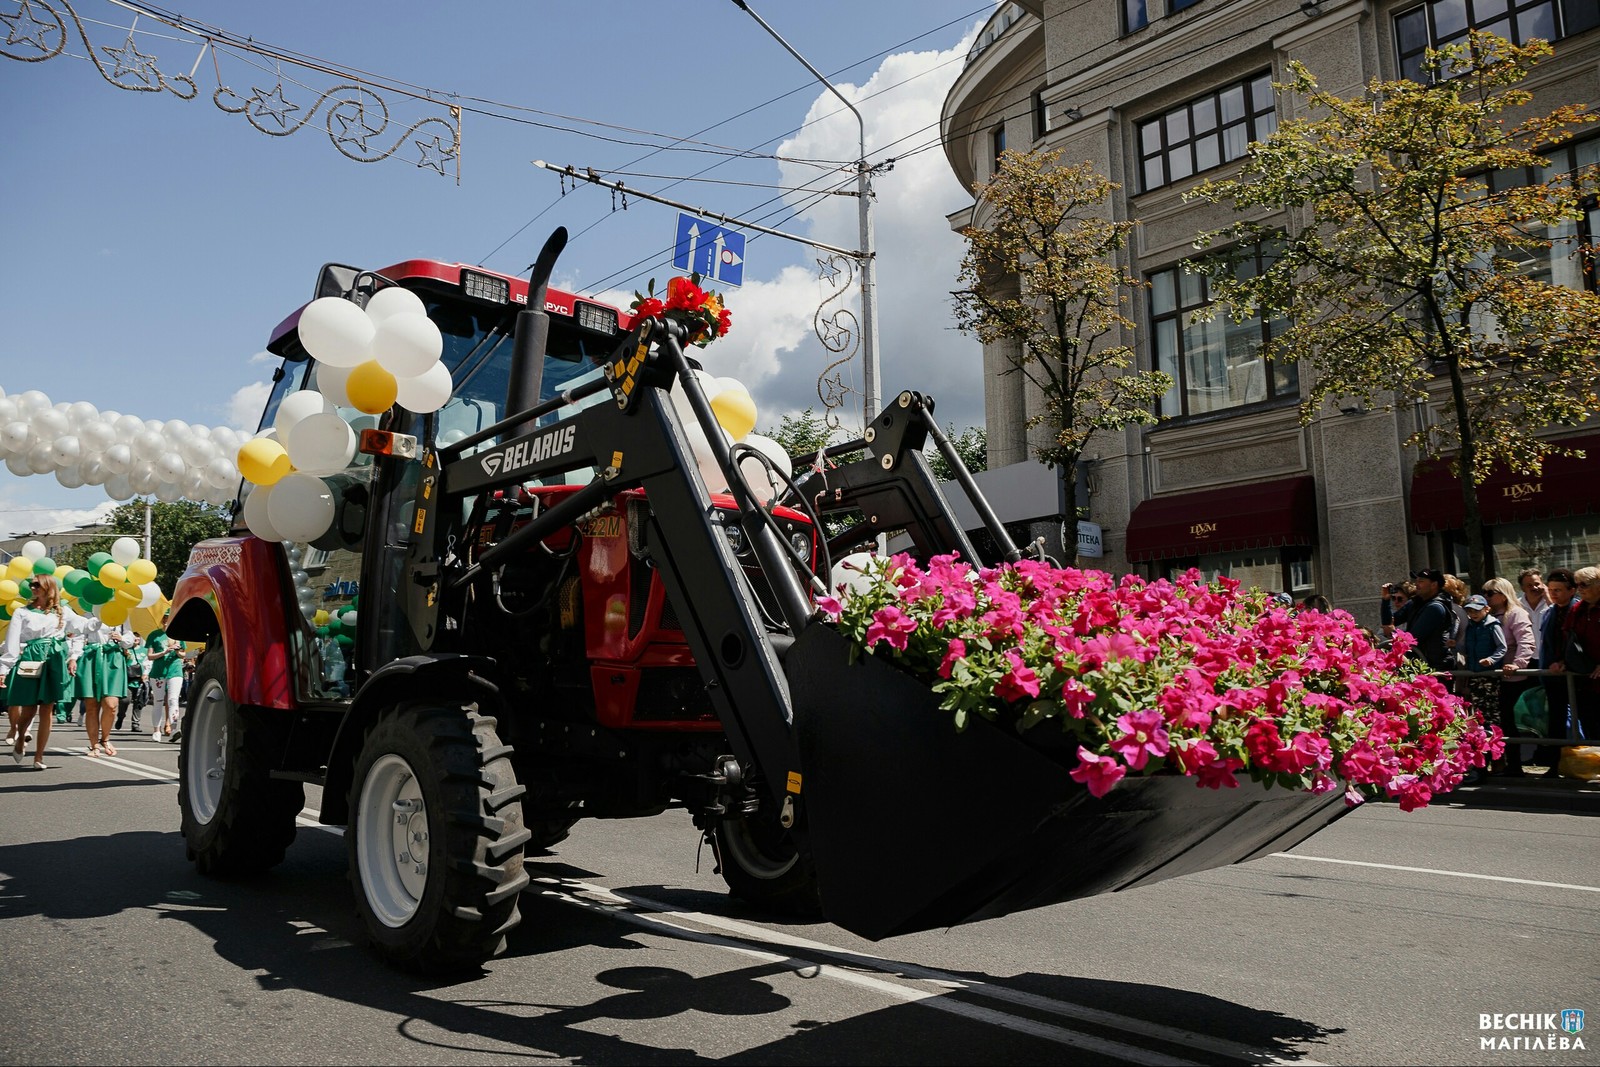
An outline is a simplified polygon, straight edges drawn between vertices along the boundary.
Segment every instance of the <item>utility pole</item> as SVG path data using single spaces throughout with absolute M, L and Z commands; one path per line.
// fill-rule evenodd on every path
M 152 502 L 147 498 L 144 502 L 144 525 L 143 558 L 151 560 L 152 538 Z
M 879 406 L 878 338 L 875 301 L 874 238 L 870 208 L 871 200 L 870 169 L 866 160 L 864 121 L 859 111 L 835 86 L 752 9 L 745 0 L 731 0 L 734 4 L 747 13 L 849 109 L 859 124 L 859 142 L 857 169 L 858 217 L 860 247 L 860 265 L 862 348 L 864 371 L 863 425 L 870 423 Z

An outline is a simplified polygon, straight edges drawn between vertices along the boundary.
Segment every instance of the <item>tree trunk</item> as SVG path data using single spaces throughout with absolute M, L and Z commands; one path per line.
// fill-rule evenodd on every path
M 1488 563 L 1486 530 L 1482 521 L 1477 489 L 1473 473 L 1475 464 L 1476 442 L 1468 412 L 1464 385 L 1457 357 L 1452 353 L 1447 360 L 1454 409 L 1460 443 L 1459 462 L 1459 480 L 1464 511 L 1464 531 L 1468 541 L 1470 585 L 1476 587 L 1492 576 Z

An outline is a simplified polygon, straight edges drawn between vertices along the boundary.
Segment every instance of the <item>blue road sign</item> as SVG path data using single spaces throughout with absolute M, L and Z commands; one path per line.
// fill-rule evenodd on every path
M 676 268 L 687 273 L 698 273 L 708 282 L 737 287 L 741 285 L 744 260 L 745 237 L 736 231 L 685 213 L 679 213 L 673 263 Z

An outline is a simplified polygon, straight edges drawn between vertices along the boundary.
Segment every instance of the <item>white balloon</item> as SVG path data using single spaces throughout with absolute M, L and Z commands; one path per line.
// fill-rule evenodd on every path
M 162 433 L 147 428 L 139 432 L 131 442 L 133 454 L 136 459 L 147 461 L 154 461 L 167 452 L 169 443 L 166 437 Z
M 86 421 L 79 426 L 78 437 L 85 454 L 100 454 L 117 442 L 117 435 L 113 425 L 102 418 Z
M 140 585 L 141 597 L 137 604 L 138 608 L 149 607 L 158 602 L 162 595 L 162 590 L 155 580 Z
M 740 471 L 759 503 L 765 504 L 775 495 L 781 494 L 785 487 L 783 482 L 769 472 L 764 464 L 754 457 L 746 455 L 740 461 Z M 787 453 L 779 443 L 762 435 L 750 433 L 740 442 L 767 457 L 779 471 L 786 475 L 792 475 L 792 464 Z
M 0 428 L 0 450 L 8 454 L 16 454 L 25 453 L 32 443 L 33 434 L 29 423 L 21 421 L 12 421 Z
M 86 484 L 86 480 L 82 475 L 78 467 L 74 466 L 65 466 L 58 468 L 55 474 L 57 480 L 64 488 L 71 489 L 79 488 Z
M 133 497 L 135 493 L 130 480 L 126 475 L 116 475 L 106 480 L 104 486 L 108 496 L 115 500 L 124 501 Z
M 85 401 L 73 402 L 68 406 L 66 414 L 75 427 L 79 428 L 91 422 L 99 421 L 100 413 L 94 404 Z
M 202 473 L 206 483 L 215 490 L 231 490 L 237 483 L 240 477 L 236 465 L 225 456 L 217 456 L 204 465 Z
M 449 401 L 453 388 L 453 380 L 448 367 L 436 359 L 433 364 L 418 376 L 397 379 L 397 402 L 403 407 L 418 414 L 427 414 L 437 410 Z
M 717 389 L 717 393 L 726 392 L 735 392 L 749 396 L 748 390 L 743 383 L 736 379 L 731 377 L 721 377 L 716 379 Z
M 171 440 L 175 442 L 191 435 L 192 431 L 190 425 L 182 420 L 175 419 L 164 422 L 161 431 Z
M 13 453 L 5 457 L 4 464 L 9 473 L 20 477 L 29 476 L 33 473 L 27 462 L 25 454 Z
M 35 434 L 43 438 L 52 439 L 69 433 L 73 425 L 65 412 L 52 408 L 48 408 L 33 414 L 31 421 Z
M 218 455 L 228 455 L 236 453 L 238 447 L 245 438 L 229 427 L 216 427 L 211 430 L 211 441 L 218 450 Z
M 42 474 L 51 473 L 57 466 L 53 454 L 53 443 L 48 441 L 36 441 L 29 448 L 26 454 L 27 466 L 32 474 Z
M 103 457 L 90 456 L 85 458 L 77 468 L 80 477 L 85 484 L 94 485 L 101 485 L 114 475 L 107 466 Z
M 141 544 L 132 537 L 119 537 L 113 543 L 110 549 L 112 560 L 125 568 L 141 557 Z
M 211 431 L 210 427 L 203 424 L 190 424 L 190 435 L 202 438 L 209 438 Z
M 273 426 L 277 434 L 277 440 L 286 446 L 290 431 L 299 421 L 313 414 L 334 412 L 333 406 L 323 394 L 313 389 L 304 389 L 287 395 L 280 405 L 274 418 Z
M 212 458 L 218 454 L 217 447 L 208 436 L 191 435 L 179 444 L 178 451 L 185 463 L 197 468 L 204 467 Z
M 312 474 L 332 474 L 343 470 L 354 456 L 357 442 L 349 424 L 336 413 L 317 413 L 300 420 L 291 427 L 286 438 L 286 447 L 291 463 L 300 471 Z
M 178 483 L 188 469 L 182 456 L 174 450 L 163 453 L 155 459 L 153 468 L 156 475 L 161 482 L 168 483 Z
M 159 483 L 159 479 L 155 473 L 151 461 L 137 461 L 127 475 L 128 481 L 136 495 L 145 495 L 154 493 Z
M 367 349 L 376 329 L 375 325 L 363 310 L 350 301 L 337 297 L 324 297 L 313 301 L 302 310 L 298 324 L 300 340 L 308 353 L 319 362 L 337 366 L 353 367 L 368 358 Z
M 52 455 L 58 467 L 75 466 L 83 457 L 84 451 L 78 436 L 68 434 L 55 439 L 52 445 Z
M 243 512 L 246 525 L 255 536 L 264 540 L 276 542 L 286 540 L 270 522 L 269 511 L 271 495 L 276 486 L 264 486 L 256 485 L 251 487 L 245 500 Z
M 438 360 L 442 352 L 442 335 L 438 327 L 422 313 L 397 313 L 378 323 L 367 351 L 384 367 L 398 378 L 408 378 L 420 375 Z
M 358 612 L 353 610 L 338 615 L 343 626 L 350 628 L 354 628 L 357 624 L 358 618 Z
M 23 544 L 20 554 L 32 563 L 46 556 L 46 546 L 38 540 L 29 540 Z
M 319 364 L 315 369 L 315 387 L 329 402 L 337 407 L 353 407 L 346 391 L 346 384 L 353 367 L 338 367 L 328 364 Z
M 296 473 L 286 476 L 273 485 L 268 510 L 268 518 L 273 528 L 283 535 L 283 539 L 301 542 L 311 542 L 327 531 L 335 516 L 335 503 L 332 491 L 321 479 L 309 474 Z
M 151 494 L 159 501 L 166 502 L 176 502 L 184 498 L 180 484 L 169 482 L 158 482 Z
M 163 432 L 165 424 L 162 420 L 150 419 L 144 419 L 143 424 L 145 429 L 158 434 Z
M 18 408 L 14 399 L 7 397 L 0 397 L 0 426 L 15 420 L 18 416 Z
M 831 587 L 836 591 L 841 591 L 846 595 L 868 591 L 873 585 L 872 580 L 863 573 L 864 568 L 868 566 L 875 557 L 870 552 L 858 552 L 850 554 L 835 562 L 830 579 Z
M 107 471 L 114 475 L 124 475 L 128 473 L 134 462 L 133 452 L 129 444 L 121 442 L 117 442 L 106 448 L 100 456 Z
M 199 469 L 188 469 L 179 483 L 182 499 L 191 500 L 201 500 L 209 487 L 204 477 L 203 471 Z
M 30 416 L 37 412 L 50 409 L 51 405 L 48 395 L 38 390 L 28 390 L 14 397 L 20 411 Z
M 421 299 L 410 291 L 399 286 L 390 286 L 378 291 L 368 301 L 364 312 L 377 325 L 392 316 L 400 314 L 426 314 L 426 309 Z
M 252 439 L 257 439 L 255 438 L 279 441 L 279 435 L 275 427 L 269 427 L 255 433 Z
M 113 426 L 119 439 L 127 443 L 131 444 L 136 437 L 145 430 L 144 422 L 136 416 L 130 414 L 118 417 L 114 422 Z

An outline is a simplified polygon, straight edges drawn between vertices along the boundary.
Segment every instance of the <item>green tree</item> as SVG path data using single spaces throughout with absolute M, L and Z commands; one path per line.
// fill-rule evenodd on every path
M 946 429 L 946 435 L 969 471 L 976 473 L 987 469 L 987 431 L 981 427 L 970 427 L 958 433 L 952 423 Z M 924 450 L 934 477 L 942 481 L 954 480 L 954 470 L 931 442 Z
M 188 501 L 151 503 L 151 544 L 150 557 L 157 567 L 157 582 L 166 596 L 171 597 L 176 581 L 186 567 L 191 548 L 201 540 L 223 536 L 229 529 L 229 517 L 226 511 L 209 505 Z M 82 568 L 90 556 L 97 552 L 108 551 L 116 539 L 127 535 L 143 542 L 145 501 L 136 499 L 114 508 L 108 521 L 114 532 L 77 544 L 64 553 L 57 563 Z
M 987 344 L 1003 344 L 1013 351 L 1005 374 L 1020 374 L 1043 394 L 1043 410 L 1027 422 L 1029 428 L 1048 424 L 1052 437 L 1035 455 L 1050 467 L 1060 468 L 1067 485 L 1075 484 L 1078 462 L 1094 432 L 1156 422 L 1155 404 L 1172 385 L 1171 377 L 1161 372 L 1132 370 L 1134 350 L 1114 340 L 1135 325 L 1123 312 L 1129 294 L 1143 286 L 1116 264 L 1134 223 L 1110 219 L 1106 201 L 1118 186 L 1097 173 L 1089 163 L 1061 166 L 1061 152 L 1007 152 L 1001 153 L 999 170 L 989 182 L 974 186 L 975 199 L 991 208 L 991 228 L 969 227 L 962 231 L 969 246 L 957 276 L 961 288 L 954 293 L 957 325 Z
M 1566 251 L 1586 255 L 1571 238 L 1595 172 L 1549 175 L 1546 154 L 1595 117 L 1577 104 L 1526 117 L 1533 95 L 1518 85 L 1551 49 L 1540 41 L 1522 47 L 1476 32 L 1469 43 L 1431 54 L 1423 83 L 1373 80 L 1361 96 L 1346 99 L 1324 91 L 1305 67 L 1291 62 L 1285 90 L 1309 103 L 1308 117 L 1284 123 L 1268 141 L 1254 146 L 1238 179 L 1205 183 L 1194 195 L 1256 216 L 1286 208 L 1297 226 L 1247 220 L 1202 238 L 1201 248 L 1269 240 L 1282 243 L 1274 262 L 1256 277 L 1235 276 L 1223 254 L 1193 264 L 1211 277 L 1220 304 L 1241 317 L 1258 309 L 1286 318 L 1267 355 L 1304 361 L 1316 371 L 1300 411 L 1308 423 L 1327 399 L 1356 398 L 1375 406 L 1426 400 L 1442 379 L 1447 419 L 1419 429 L 1408 442 L 1429 457 L 1454 453 L 1461 480 L 1472 575 L 1490 575 L 1476 489 L 1496 462 L 1535 474 L 1551 448 L 1536 435 L 1552 425 L 1579 425 L 1600 409 L 1600 297 L 1538 276 L 1526 266 Z

